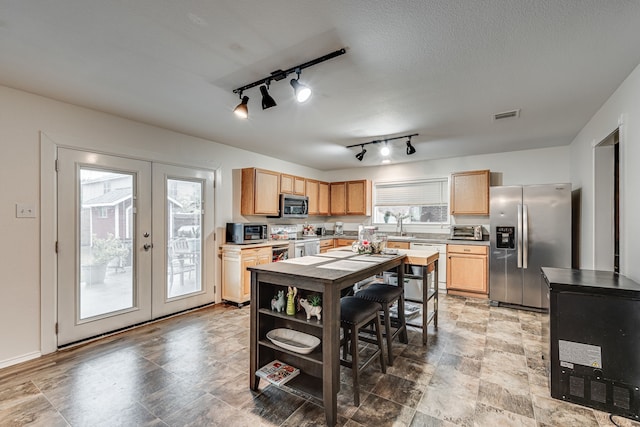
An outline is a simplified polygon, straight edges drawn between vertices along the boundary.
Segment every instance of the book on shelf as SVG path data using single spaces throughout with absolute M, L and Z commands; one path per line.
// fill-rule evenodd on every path
M 289 381 L 300 373 L 300 369 L 284 363 L 278 360 L 273 360 L 273 361 L 262 367 L 256 371 L 256 375 L 276 385 L 281 385 Z

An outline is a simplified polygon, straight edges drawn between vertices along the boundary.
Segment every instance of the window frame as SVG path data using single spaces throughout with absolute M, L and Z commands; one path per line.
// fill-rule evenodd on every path
M 446 220 L 443 222 L 408 222 L 404 225 L 427 227 L 431 226 L 436 227 L 441 227 L 451 225 L 450 190 L 450 176 L 437 177 L 401 180 L 377 181 L 373 183 L 372 212 L 371 222 L 373 225 L 396 226 L 397 222 L 385 222 L 380 219 L 376 220 L 378 208 L 382 206 L 391 206 L 389 205 L 378 205 L 378 186 L 391 185 L 412 185 L 424 183 L 439 183 L 441 187 L 440 190 L 440 203 L 436 205 L 446 205 Z M 428 205 L 406 205 L 409 209 Z

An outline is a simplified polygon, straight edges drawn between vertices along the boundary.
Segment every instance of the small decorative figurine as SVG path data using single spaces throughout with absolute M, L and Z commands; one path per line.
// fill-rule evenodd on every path
M 296 310 L 295 309 L 295 297 L 297 293 L 297 288 L 295 287 L 288 287 L 286 313 L 288 315 L 295 315 Z
M 271 300 L 271 309 L 275 311 L 280 312 L 284 311 L 285 307 L 285 301 L 284 292 L 285 291 L 282 290 L 278 291 L 276 296 Z
M 310 320 L 311 316 L 316 316 L 318 321 L 322 320 L 321 319 L 321 314 L 322 307 L 318 305 L 314 305 L 306 299 L 300 299 L 300 305 L 305 309 L 307 317 L 307 320 Z

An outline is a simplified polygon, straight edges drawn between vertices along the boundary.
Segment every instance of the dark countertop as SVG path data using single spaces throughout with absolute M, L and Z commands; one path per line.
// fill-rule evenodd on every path
M 387 235 L 389 241 L 414 242 L 437 244 L 475 245 L 484 246 L 489 246 L 489 240 L 476 241 L 472 240 L 453 240 L 448 238 L 448 234 L 424 233 L 413 233 L 409 236 L 397 236 Z M 269 240 L 265 242 L 259 243 L 239 245 L 235 244 L 226 244 L 220 245 L 223 250 L 225 247 L 256 248 L 267 246 L 283 247 L 288 245 L 290 241 L 300 240 L 304 241 L 305 237 L 299 234 L 298 239 L 284 240 Z M 341 235 L 327 234 L 324 236 L 314 236 L 320 240 L 339 239 L 357 239 L 357 233 L 348 232 Z M 313 235 L 308 238 L 314 238 Z
M 552 292 L 560 292 L 567 291 L 591 294 L 610 295 L 615 295 L 627 297 L 640 298 L 640 284 L 626 277 L 609 271 L 567 269 L 559 268 L 543 267 L 541 269 L 543 276 Z

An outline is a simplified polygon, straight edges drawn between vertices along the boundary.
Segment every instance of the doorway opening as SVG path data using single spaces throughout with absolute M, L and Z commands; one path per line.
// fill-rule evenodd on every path
M 619 129 L 617 129 L 595 146 L 594 153 L 594 269 L 601 270 L 620 272 L 620 178 L 619 169 L 620 161 L 619 138 Z

